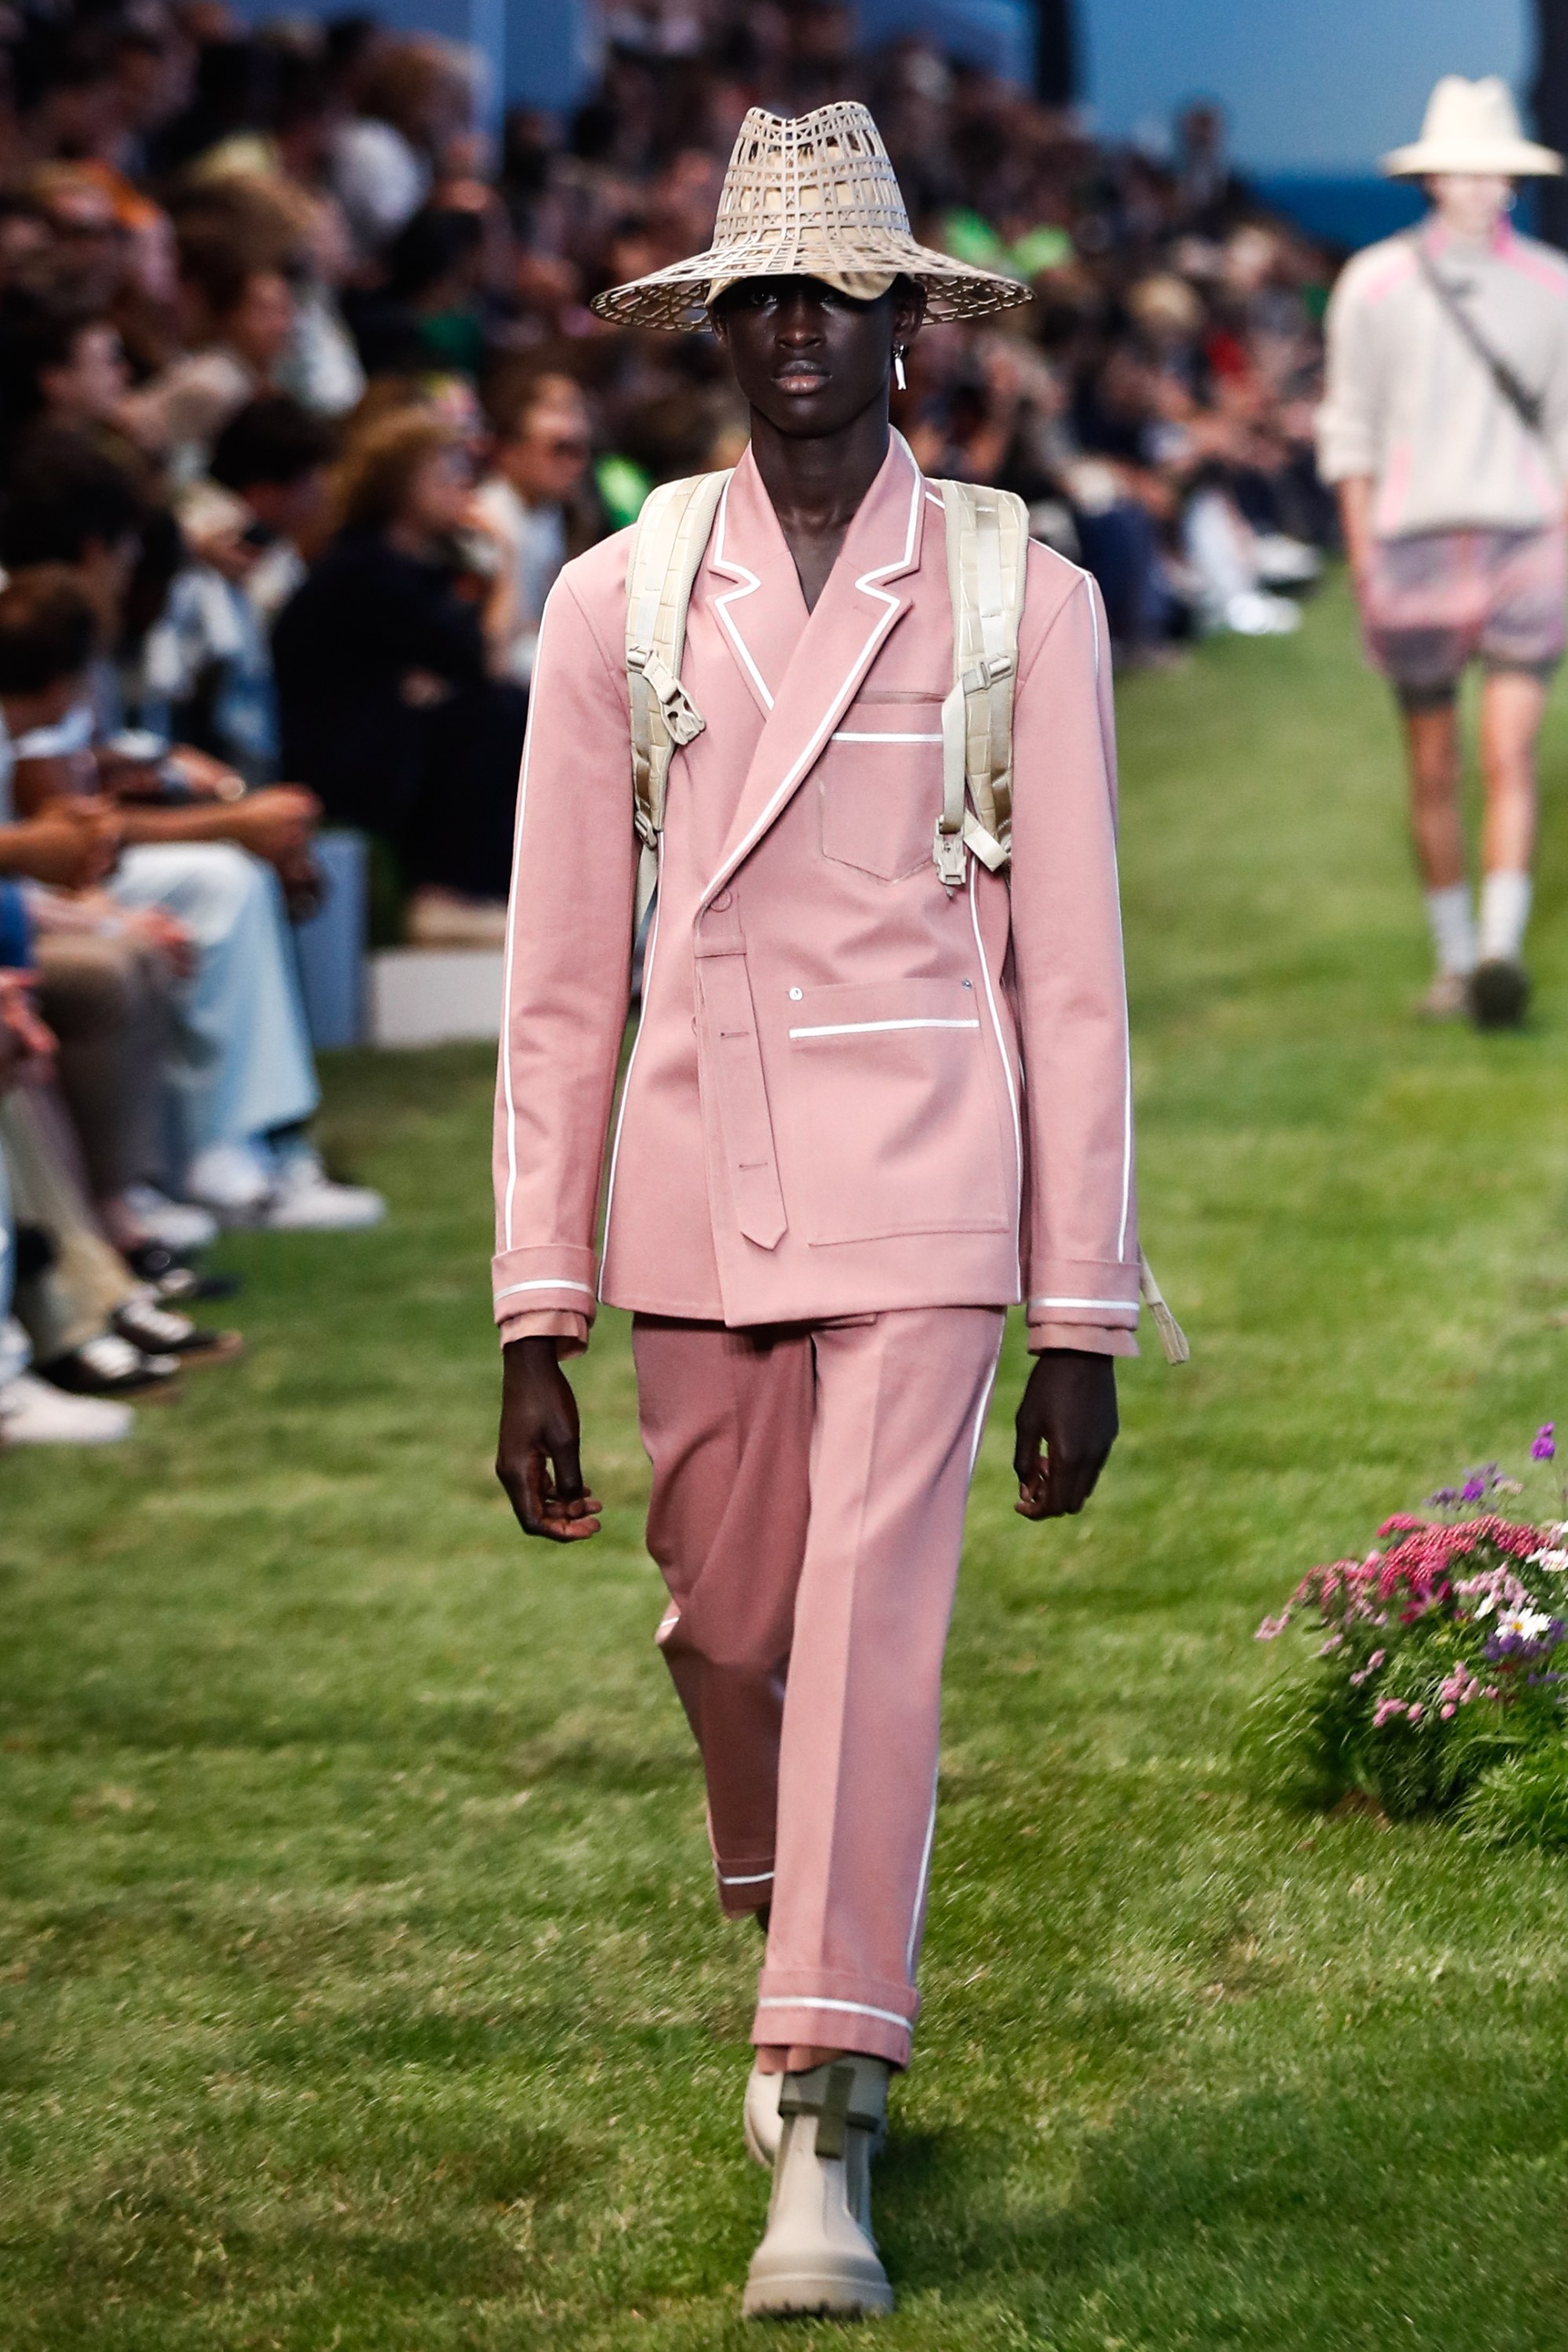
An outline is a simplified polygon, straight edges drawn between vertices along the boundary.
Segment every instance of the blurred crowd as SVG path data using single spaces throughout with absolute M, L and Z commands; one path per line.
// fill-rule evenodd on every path
M 495 145 L 475 60 L 457 47 L 351 16 L 247 26 L 217 0 L 9 0 L 0 23 L 0 1441 L 93 1443 L 124 1434 L 131 1405 L 239 1348 L 201 1306 L 225 1289 L 200 1255 L 224 1224 L 340 1232 L 375 1222 L 379 1198 L 329 1178 L 309 1138 L 318 1093 L 292 929 L 319 903 L 319 829 L 350 826 L 369 841 L 374 934 L 419 945 L 489 944 L 500 937 L 528 680 L 545 594 L 567 558 L 633 517 L 653 482 L 736 459 L 747 425 L 712 339 L 605 330 L 587 307 L 595 292 L 705 246 L 729 146 L 749 104 L 792 113 L 844 95 L 871 104 L 923 239 L 1030 281 L 1036 300 L 996 322 L 932 327 L 916 341 L 894 416 L 927 471 L 998 481 L 1026 499 L 1036 533 L 1096 572 L 1124 662 L 1157 662 L 1195 632 L 1287 630 L 1333 527 L 1310 456 L 1328 260 L 1231 175 L 1215 109 L 1188 109 L 1165 156 L 1096 146 L 1076 121 L 912 40 L 858 54 L 847 9 L 818 0 L 633 0 L 607 13 L 602 79 L 570 120 L 515 111 Z

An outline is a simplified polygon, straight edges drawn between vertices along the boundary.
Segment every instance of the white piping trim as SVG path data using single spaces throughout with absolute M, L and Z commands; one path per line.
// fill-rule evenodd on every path
M 1043 1297 L 1031 1298 L 1027 1302 L 1029 1310 L 1050 1307 L 1102 1308 L 1128 1313 L 1136 1318 L 1138 1309 L 1136 1301 L 1093 1297 Z
M 1124 1109 L 1124 1153 L 1122 1213 L 1118 1239 L 1117 1258 L 1124 1258 L 1132 1198 L 1133 1147 L 1133 1092 L 1129 1034 L 1124 1021 L 1124 1048 L 1126 1074 Z
M 1002 1339 L 999 1335 L 996 1356 L 986 1382 L 973 1431 L 968 1466 L 968 1477 L 972 1479 L 983 1434 L 985 1423 L 999 1368 Z
M 511 1037 L 512 977 L 520 880 L 523 869 L 521 848 L 534 717 L 538 698 L 530 694 L 520 766 L 513 849 L 513 872 L 508 897 L 499 1059 L 507 1116 L 507 1182 L 502 1206 L 503 1249 L 513 1247 L 513 1207 L 517 1177 L 515 1105 L 513 1097 L 510 1045 Z M 544 634 L 555 592 L 553 587 L 542 609 L 535 655 L 535 673 L 543 651 Z
M 1134 1323 L 1138 1318 L 1138 1307 L 1133 1298 L 1030 1298 L 1030 1315 L 1038 1307 L 1111 1307 L 1118 1315 L 1131 1315 Z
M 563 1278 L 538 1278 L 514 1284 L 495 1292 L 496 1301 L 519 1293 L 544 1290 L 566 1289 L 584 1292 L 591 1297 L 594 1294 L 594 1286 L 589 1283 Z
M 742 584 L 714 599 L 714 607 L 743 665 L 760 695 L 767 709 L 771 711 L 775 700 L 728 608 L 731 604 L 757 592 L 761 584 L 759 577 L 744 565 L 727 559 L 724 552 L 729 488 L 734 474 L 726 483 L 719 503 L 716 545 L 709 558 L 712 567 Z
M 971 858 L 968 888 L 972 925 L 980 972 L 1003 1071 L 1013 1127 L 1015 1145 L 1015 1246 L 1017 1256 L 1015 1279 L 1021 1288 L 1024 1203 L 1022 1195 L 1023 1160 L 1020 1110 L 1010 1060 L 1003 1034 L 978 920 L 977 887 L 978 861 Z
M 880 2008 L 841 2000 L 810 1997 L 763 1997 L 756 2003 L 758 2009 L 792 2009 L 822 2010 L 862 2015 L 883 2021 L 907 2031 L 912 2031 L 912 2021 L 906 2016 Z
M 1097 685 L 1101 675 L 1101 650 L 1095 599 L 1089 572 L 1085 571 L 1082 572 L 1090 606 L 1092 638 L 1093 642 L 1094 673 Z
M 608 1258 L 614 1192 L 620 1148 L 635 1063 L 644 1028 L 663 908 L 658 891 L 663 878 L 664 835 L 661 829 L 656 854 L 658 869 L 653 920 L 644 953 L 638 1025 L 622 1084 L 606 1187 L 602 1248 L 600 1265 L 600 1295 L 601 1298 L 604 1270 Z
M 977 1017 L 962 1019 L 933 1018 L 903 1018 L 879 1021 L 790 1028 L 788 1034 L 790 1039 L 820 1037 L 912 1030 L 977 1030 L 980 1024 Z
M 931 1802 L 917 1881 L 915 1903 L 906 1947 L 905 1973 L 913 1978 L 916 1944 L 922 1921 L 936 1819 L 939 1766 L 939 1761 L 933 1773 Z
M 925 494 L 927 502 L 940 509 L 943 504 L 941 497 L 928 490 Z
M 925 1910 L 936 1816 L 940 1759 L 939 1755 L 933 1774 L 931 1804 L 918 1877 L 905 1957 L 906 1972 L 913 1978 L 917 1941 Z M 967 1477 L 972 1480 L 998 1369 L 1004 1333 L 998 1333 L 997 1350 L 986 1381 L 973 1427 Z
M 837 711 L 870 663 L 898 614 L 900 599 L 885 593 L 878 584 L 882 579 L 910 568 L 923 480 L 906 443 L 896 433 L 894 437 L 908 460 L 914 479 L 905 543 L 902 555 L 887 564 L 873 568 L 855 580 L 856 589 L 885 605 L 846 676 L 828 701 L 829 712 Z M 734 854 L 726 859 L 698 897 L 700 910 L 748 855 L 801 776 L 819 755 L 830 728 L 826 721 L 820 723 Z
M 940 732 L 877 732 L 841 730 L 836 731 L 830 740 L 841 742 L 909 744 L 926 743 L 940 744 L 944 740 Z
M 767 1883 L 774 1878 L 775 1873 L 771 1870 L 761 1873 L 747 1875 L 728 1875 L 719 1873 L 719 1883 L 724 1885 L 734 1886 Z

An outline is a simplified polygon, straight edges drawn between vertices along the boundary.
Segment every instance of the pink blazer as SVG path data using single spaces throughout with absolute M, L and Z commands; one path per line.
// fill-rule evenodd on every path
M 971 864 L 967 887 L 948 895 L 932 863 L 941 791 L 940 705 L 952 679 L 952 635 L 942 505 L 897 436 L 810 616 L 787 545 L 749 453 L 727 486 L 693 592 L 683 675 L 706 728 L 671 764 L 655 925 L 647 945 L 642 1020 L 610 1133 L 629 988 L 636 864 L 624 660 L 626 530 L 567 566 L 547 604 L 533 681 L 509 922 L 496 1128 L 496 1312 L 505 1338 L 547 1331 L 580 1345 L 599 1297 L 624 1308 L 747 1326 L 914 1307 L 1027 1303 L 1031 1342 L 1133 1352 L 1138 1287 L 1129 1062 L 1115 862 L 1115 782 L 1110 667 L 1100 595 L 1087 573 L 1032 545 L 1019 652 L 1011 880 Z

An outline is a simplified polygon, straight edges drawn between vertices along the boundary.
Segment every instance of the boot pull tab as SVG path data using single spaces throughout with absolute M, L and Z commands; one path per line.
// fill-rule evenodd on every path
M 854 2067 L 840 2062 L 831 2066 L 816 2128 L 815 2147 L 819 2157 L 841 2158 L 845 2152 L 847 2127 L 855 2077 Z

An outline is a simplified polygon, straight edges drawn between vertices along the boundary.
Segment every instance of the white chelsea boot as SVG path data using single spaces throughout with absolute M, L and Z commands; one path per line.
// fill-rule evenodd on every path
M 871 2231 L 870 2165 L 884 2125 L 889 2064 L 879 2059 L 850 2053 L 812 2070 L 783 2075 L 779 2102 L 780 2130 L 767 2231 L 750 2265 L 743 2304 L 746 2316 L 806 2315 L 873 2316 L 891 2313 L 894 2301 Z M 748 2145 L 751 2120 L 748 2085 Z

